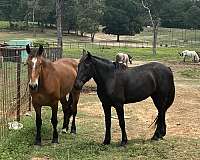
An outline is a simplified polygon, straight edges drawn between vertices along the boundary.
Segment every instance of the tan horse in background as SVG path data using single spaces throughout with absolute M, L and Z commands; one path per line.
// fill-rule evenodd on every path
M 68 129 L 69 121 L 72 114 L 73 117 L 71 129 L 71 133 L 76 133 L 75 119 L 77 111 L 77 104 L 79 99 L 80 91 L 75 90 L 73 87 L 77 74 L 77 70 L 78 62 L 72 59 L 63 58 L 56 61 L 52 62 L 42 56 L 44 51 L 43 46 L 40 46 L 38 50 L 31 50 L 28 44 L 25 49 L 29 55 L 27 60 L 28 68 L 28 72 L 30 93 L 32 97 L 32 103 L 36 113 L 36 124 L 37 130 L 35 142 L 36 145 L 41 145 L 41 127 L 42 123 L 41 114 L 41 106 L 50 106 L 52 110 L 51 122 L 53 126 L 53 136 L 52 143 L 58 143 L 57 120 L 58 105 L 58 101 L 61 102 L 64 115 L 63 130 L 67 131 Z M 69 94 L 69 97 L 67 102 L 66 95 Z
M 119 63 L 124 63 L 122 64 L 126 65 L 127 68 L 128 66 L 128 61 L 131 65 L 132 63 L 132 56 L 128 55 L 130 54 L 121 53 L 117 53 L 116 57 L 114 58 L 116 58 L 116 62 Z

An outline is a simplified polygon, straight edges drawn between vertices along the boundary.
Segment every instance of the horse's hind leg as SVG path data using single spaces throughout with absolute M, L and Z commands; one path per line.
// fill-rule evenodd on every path
M 71 128 L 71 133 L 77 134 L 76 133 L 76 129 L 75 120 L 77 112 L 77 106 L 80 94 L 80 90 L 77 90 L 73 89 L 71 93 L 72 93 L 73 100 L 72 105 L 72 112 L 73 118 Z
M 156 94 L 152 96 L 153 101 L 158 111 L 158 117 L 157 115 L 156 126 L 157 124 L 156 130 L 152 138 L 152 140 L 158 140 L 163 138 L 166 134 L 166 127 L 165 118 L 165 114 L 168 108 L 167 103 L 167 98 L 163 96 L 160 95 L 160 94 Z
M 73 101 L 72 99 L 72 95 L 70 92 L 69 97 L 67 102 L 66 97 L 61 98 L 60 103 L 61 101 L 62 107 L 62 108 L 64 115 L 63 125 L 62 132 L 65 133 L 67 132 L 69 128 L 69 124 L 70 118 L 72 114 L 72 110 L 71 106 Z

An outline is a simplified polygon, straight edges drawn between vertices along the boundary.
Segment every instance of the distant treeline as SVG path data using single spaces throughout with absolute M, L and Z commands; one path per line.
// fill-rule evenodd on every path
M 151 25 L 151 23 L 148 12 L 143 6 L 140 0 L 62 0 L 62 5 L 63 22 L 62 24 L 63 30 L 65 30 L 69 33 L 73 31 L 78 34 L 91 33 L 91 40 L 93 40 L 95 33 L 99 31 L 100 26 L 102 26 L 103 32 L 110 34 L 121 35 L 134 35 L 143 31 L 142 27 Z M 8 21 L 11 29 L 15 29 L 19 26 L 19 29 L 30 29 L 33 24 L 37 24 L 41 29 L 42 32 L 45 27 L 56 27 L 56 0 L 9 0 L 0 0 L 0 20 Z M 160 26 L 174 28 L 187 28 L 200 29 L 200 0 L 144 0 L 145 5 L 150 8 L 153 20 L 159 20 Z M 29 25 L 31 21 L 32 25 Z

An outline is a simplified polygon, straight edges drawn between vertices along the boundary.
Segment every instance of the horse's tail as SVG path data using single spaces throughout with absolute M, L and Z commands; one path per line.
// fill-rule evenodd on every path
M 175 91 L 174 78 L 173 73 L 170 67 L 168 67 L 171 73 L 171 76 L 169 84 L 170 82 L 170 88 L 168 94 L 169 95 L 165 98 L 168 98 L 166 102 L 166 106 L 165 111 L 171 106 L 174 100 L 175 96 Z
M 126 54 L 128 55 L 128 58 L 131 65 L 132 63 L 132 58 L 133 58 L 130 54 Z
M 157 115 L 153 122 L 150 124 L 148 128 L 150 128 L 154 123 L 154 128 L 155 128 L 158 122 L 158 115 Z
M 168 94 L 165 99 L 165 104 L 162 106 L 166 107 L 164 108 L 163 109 L 165 113 L 170 106 L 171 106 L 174 101 L 175 95 L 175 90 L 174 79 L 172 71 L 170 67 L 168 67 L 171 73 L 170 76 L 171 76 L 170 78 L 170 82 L 169 80 L 170 85 L 169 89 Z M 148 128 L 150 128 L 154 123 L 154 126 L 155 128 L 158 123 L 158 115 L 157 115 L 153 122 L 152 122 Z

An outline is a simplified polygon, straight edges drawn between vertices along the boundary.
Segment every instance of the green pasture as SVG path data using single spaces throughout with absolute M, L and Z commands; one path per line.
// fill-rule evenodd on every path
M 150 48 L 139 48 L 115 47 L 109 47 L 105 48 L 97 46 L 95 47 L 96 46 L 89 46 L 85 48 L 94 55 L 103 57 L 108 59 L 113 60 L 115 59 L 115 55 L 119 52 L 122 52 L 130 54 L 132 57 L 133 55 L 133 62 L 134 60 L 147 61 L 179 61 L 183 59 L 177 54 L 183 49 L 175 48 L 158 48 L 157 51 L 157 55 L 153 55 L 152 53 L 152 49 Z M 68 57 L 79 58 L 80 58 L 83 48 L 64 48 L 64 56 Z
M 130 139 L 126 147 L 119 147 L 119 140 L 112 140 L 111 144 L 107 146 L 101 144 L 103 139 L 104 133 L 104 116 L 93 116 L 93 115 L 83 111 L 78 113 L 77 118 L 77 135 L 65 134 L 59 134 L 60 143 L 56 145 L 51 144 L 52 132 L 52 127 L 50 121 L 51 112 L 50 108 L 45 107 L 43 110 L 42 115 L 43 119 L 42 132 L 42 147 L 38 147 L 34 146 L 35 124 L 35 120 L 34 113 L 32 117 L 23 117 L 21 122 L 22 122 L 24 126 L 22 130 L 16 131 L 11 131 L 7 138 L 1 141 L 0 146 L 0 159 L 5 160 L 26 160 L 30 159 L 30 160 L 39 158 L 43 160 L 49 159 L 52 160 L 95 160 L 93 159 L 106 160 L 108 159 L 113 160 L 127 160 L 131 159 L 154 160 L 160 160 L 167 159 L 171 160 L 194 159 L 198 159 L 200 154 L 200 139 L 192 139 L 184 138 L 168 137 L 164 140 L 160 141 L 153 141 L 142 139 L 145 137 L 139 137 L 135 139 Z M 99 102 L 98 98 L 94 95 L 81 95 L 80 104 L 95 103 Z M 58 128 L 60 132 L 62 123 L 62 116 L 63 116 L 61 108 L 58 113 L 59 121 Z M 92 111 L 96 107 L 101 107 L 99 106 L 88 105 L 88 110 Z M 118 138 L 120 139 L 120 134 Z
M 176 46 L 185 47 L 183 46 L 192 47 L 198 47 L 200 44 L 200 30 L 189 29 L 185 30 L 185 29 L 168 28 L 164 28 L 160 27 L 159 29 L 158 36 L 158 47 L 162 46 Z M 5 21 L 0 21 L 0 42 L 3 41 L 7 41 L 13 39 L 25 39 L 40 40 L 44 40 L 50 42 L 54 42 L 57 40 L 56 37 L 56 30 L 45 29 L 44 33 L 41 33 L 39 28 L 36 28 L 36 37 L 34 37 L 33 32 L 33 28 L 30 27 L 29 30 L 25 31 L 19 31 L 9 30 L 9 23 Z M 122 42 L 143 43 L 148 43 L 150 46 L 152 42 L 152 30 L 153 29 L 144 27 L 144 31 L 139 34 L 137 34 L 134 36 L 120 36 L 121 43 Z M 74 34 L 68 34 L 64 33 L 63 40 L 63 42 L 78 42 L 83 41 L 90 42 L 90 38 L 89 35 L 83 36 L 85 37 L 78 36 Z M 109 39 L 107 34 L 107 41 L 114 42 L 116 41 L 116 36 L 112 35 Z M 103 33 L 99 33 L 97 34 L 101 34 Z
M 5 21 L 0 21 L 0 30 L 3 29 L 5 29 L 9 27 L 9 22 Z

